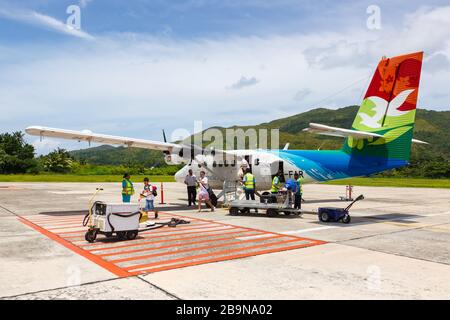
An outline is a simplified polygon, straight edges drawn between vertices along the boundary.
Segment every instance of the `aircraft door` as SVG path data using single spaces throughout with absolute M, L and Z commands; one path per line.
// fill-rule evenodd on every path
M 285 183 L 284 166 L 284 162 L 282 161 L 276 161 L 272 163 L 271 166 L 272 179 L 276 176 L 277 172 L 281 170 L 283 173 L 283 174 L 280 178 L 280 182 Z
M 250 170 L 254 169 L 252 167 L 252 157 L 249 155 L 245 155 L 244 158 L 247 162 L 249 165 Z

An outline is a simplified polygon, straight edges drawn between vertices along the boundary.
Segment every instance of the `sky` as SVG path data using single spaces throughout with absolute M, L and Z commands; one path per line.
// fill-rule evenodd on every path
M 418 107 L 436 110 L 450 110 L 450 3 L 446 1 L 392 1 L 226 0 L 133 0 L 26 0 L 18 1 L 0 0 L 0 132 L 23 131 L 27 126 L 38 125 L 157 140 L 162 138 L 161 130 L 165 129 L 172 141 L 179 129 L 194 131 L 194 121 L 202 121 L 202 127 L 257 124 L 292 115 L 318 107 L 337 108 L 360 103 L 371 76 L 380 58 L 417 51 L 425 52 Z M 59 146 L 69 149 L 86 148 L 87 144 L 26 136 L 27 140 L 35 146 L 38 154 L 44 154 Z M 73 25 L 73 6 L 78 6 L 80 14 L 79 25 Z

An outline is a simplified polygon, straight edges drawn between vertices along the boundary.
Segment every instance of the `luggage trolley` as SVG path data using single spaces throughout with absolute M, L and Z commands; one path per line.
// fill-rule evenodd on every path
M 260 196 L 260 201 L 254 200 L 235 200 L 229 203 L 229 211 L 230 215 L 236 215 L 248 213 L 252 209 L 265 210 L 268 216 L 273 217 L 278 216 L 280 212 L 284 213 L 286 215 L 293 215 L 302 216 L 302 209 L 294 209 L 294 195 L 291 191 L 287 191 L 283 191 L 276 194 L 271 194 L 267 192 Z

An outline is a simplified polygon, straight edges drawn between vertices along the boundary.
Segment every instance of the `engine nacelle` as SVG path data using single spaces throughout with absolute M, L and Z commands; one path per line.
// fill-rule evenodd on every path
M 177 165 L 181 164 L 185 162 L 184 159 L 177 154 L 166 154 L 164 158 L 166 163 L 169 165 Z

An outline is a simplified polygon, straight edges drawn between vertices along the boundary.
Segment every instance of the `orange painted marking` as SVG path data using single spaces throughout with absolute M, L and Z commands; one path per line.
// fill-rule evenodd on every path
M 127 267 L 123 268 L 128 271 L 133 270 L 169 263 L 197 259 L 195 258 L 200 258 L 207 257 L 215 255 L 225 255 L 229 253 L 249 250 L 262 247 L 279 245 L 291 242 L 302 241 L 304 240 L 291 239 L 289 240 L 275 242 L 267 244 L 267 243 L 246 247 L 226 250 L 215 252 L 191 256 L 179 258 L 169 260 L 165 260 L 156 262 L 137 265 Z
M 131 275 L 127 271 L 111 263 L 106 261 L 91 253 L 87 251 L 83 250 L 69 242 L 59 237 L 53 233 L 21 217 L 20 216 L 19 220 L 26 225 L 32 228 L 51 239 L 55 241 L 78 254 L 86 258 L 107 270 L 119 277 L 126 277 Z
M 200 232 L 196 231 L 192 232 L 179 233 L 177 234 L 171 235 L 171 237 L 180 236 L 191 234 L 205 234 L 211 232 L 215 232 L 233 230 L 230 228 L 226 229 L 222 229 L 205 231 Z M 103 245 L 110 243 L 113 243 L 111 242 L 95 242 L 97 243 L 81 244 L 79 245 L 82 247 L 87 247 Z M 160 235 L 162 236 L 150 237 L 141 237 L 144 239 L 167 238 L 167 235 Z
M 237 259 L 254 256 L 265 254 L 278 252 L 308 247 L 317 245 L 325 243 L 314 243 L 295 245 L 286 247 L 278 248 L 256 251 L 250 253 L 246 253 L 214 258 L 201 260 L 185 263 L 178 264 L 174 264 L 167 266 L 146 269 L 135 272 L 130 272 L 135 275 L 146 273 L 152 273 L 161 271 L 181 268 L 203 264 L 211 263 L 215 262 L 232 260 Z
M 256 239 L 253 239 L 242 241 L 241 240 L 233 242 L 213 245 L 200 247 L 191 248 L 180 250 L 159 253 L 140 256 L 136 256 L 119 259 L 113 260 L 109 260 L 109 262 L 116 263 L 114 264 L 135 260 L 141 260 L 153 257 L 157 257 L 167 255 L 171 255 L 181 253 L 197 251 L 210 249 L 219 248 L 232 245 L 249 243 L 252 242 L 258 242 L 262 241 L 260 237 Z M 278 238 L 283 237 L 283 234 L 274 236 L 263 238 L 263 240 Z M 245 248 L 240 248 L 243 249 Z
M 81 225 L 82 227 L 81 223 L 80 224 L 64 227 L 60 227 L 50 228 L 46 229 L 52 231 L 59 230 L 70 229 L 79 228 Z M 80 231 L 82 230 L 78 230 L 76 231 Z
M 85 215 L 79 215 L 79 216 L 62 219 L 53 217 L 54 218 L 30 218 L 34 216 L 32 216 L 28 219 L 27 217 L 27 221 L 28 220 L 34 223 L 38 223 L 55 222 L 69 222 L 74 221 L 83 220 L 84 216 Z
M 193 236 L 178 238 L 162 240 L 154 241 L 142 242 L 138 242 L 130 244 L 116 246 L 112 246 L 88 250 L 92 252 L 95 251 L 113 250 L 119 248 L 124 248 L 144 245 L 158 243 L 166 243 L 178 241 L 182 241 L 201 238 L 212 237 L 226 235 L 234 234 L 237 236 L 242 235 L 243 237 L 243 234 L 248 232 L 250 232 L 246 230 L 242 230 L 240 231 L 227 232 L 223 233 L 223 232 L 215 234 L 204 234 L 197 236 Z M 254 234 L 257 235 L 261 233 L 259 233 Z M 215 239 L 211 239 L 212 242 Z M 147 239 L 149 238 L 144 238 Z
M 52 221 L 38 222 L 30 220 L 31 221 L 34 223 L 38 223 L 43 226 L 49 227 L 54 226 L 58 226 L 70 224 L 74 224 L 78 223 L 79 224 L 83 221 L 83 217 L 79 217 L 81 218 L 65 221 Z
M 84 229 L 70 231 L 58 232 L 57 231 L 58 235 L 69 234 L 76 233 L 74 234 L 84 233 L 87 229 L 87 227 Z M 169 232 L 171 231 L 160 230 L 154 231 L 148 230 L 150 231 L 140 232 L 140 234 L 145 234 L 150 233 L 154 234 L 155 233 L 160 233 Z M 192 229 L 193 225 L 194 224 L 188 224 L 192 227 L 188 228 L 189 227 L 176 227 L 178 228 L 182 228 L 185 230 Z M 195 224 L 195 226 L 200 226 L 207 225 L 207 223 L 202 223 L 198 224 Z M 75 236 L 69 236 L 65 237 L 66 239 L 71 238 L 77 238 L 76 234 Z M 65 228 L 53 228 L 51 229 L 48 230 L 54 230 L 63 229 Z M 75 228 L 75 226 L 73 227 L 67 227 L 70 228 Z M 171 228 L 169 229 L 173 229 L 175 228 Z
M 60 232 L 56 233 L 59 235 L 70 234 L 78 233 L 81 234 L 85 232 L 86 232 L 87 228 L 87 227 L 86 225 L 85 229 L 81 229 L 77 231 L 70 231 Z
M 27 219 L 23 217 L 18 218 L 20 221 L 55 241 L 120 277 L 185 267 L 201 264 L 247 257 L 267 253 L 307 247 L 325 243 L 320 241 L 256 229 L 237 226 L 209 220 L 182 216 L 176 214 L 160 213 L 161 221 L 174 217 L 179 217 L 185 220 L 190 220 L 191 224 L 179 226 L 175 228 L 164 227 L 159 230 L 150 230 L 142 232 L 136 240 L 126 241 L 103 241 L 101 237 L 96 243 L 85 243 L 83 235 L 86 229 L 80 229 L 83 215 L 67 217 L 31 217 Z M 251 239 L 237 241 L 239 237 L 251 236 L 265 235 Z M 210 250 L 214 252 L 198 254 L 200 250 Z M 183 257 L 173 258 L 179 253 L 189 254 Z M 149 263 L 131 264 L 140 260 L 145 260 Z M 153 261 L 149 259 L 161 257 L 166 260 Z M 177 250 L 168 251 L 163 249 L 176 248 Z M 214 251 L 217 248 L 225 249 L 220 251 Z M 245 246 L 250 243 L 256 243 L 255 245 Z M 108 257 L 115 258 L 107 262 Z M 163 252 L 153 252 L 156 250 L 163 250 Z M 130 254 L 138 254 L 134 256 L 125 256 Z M 195 247 L 188 247 L 194 245 L 203 245 Z M 292 245 L 293 242 L 303 242 L 296 244 Z M 119 264 L 127 263 L 126 267 Z M 267 247 L 262 250 L 256 249 Z
M 97 254 L 102 257 L 120 255 L 140 252 L 144 252 L 162 249 L 174 247 L 181 247 L 195 244 L 199 244 L 220 241 L 234 239 L 241 236 L 235 234 L 235 235 L 227 237 L 210 239 L 206 240 L 187 242 L 171 244 L 172 245 L 166 245 L 154 247 L 146 247 L 146 248 L 130 250 L 126 251 L 114 252 L 103 254 Z M 251 236 L 258 235 L 258 233 L 253 233 L 255 234 L 244 235 L 247 236 Z M 153 244 L 155 242 L 149 242 L 149 244 Z
M 325 244 L 326 242 L 309 238 L 304 237 L 300 237 L 292 235 L 286 235 L 284 236 L 298 239 L 303 239 L 308 241 L 317 242 L 321 242 L 317 244 Z M 268 234 L 276 234 L 278 233 L 263 230 L 254 228 L 238 227 L 241 228 L 249 230 L 258 231 Z M 220 222 L 216 222 L 226 226 L 237 227 L 237 226 Z M 209 220 L 197 218 L 195 218 L 199 221 L 209 221 Z M 179 217 L 184 218 L 183 216 L 174 214 L 170 214 L 176 217 Z
M 232 228 L 228 228 L 230 227 L 224 228 L 223 226 L 217 225 L 219 226 L 208 226 L 202 227 L 188 228 L 184 227 L 170 228 L 160 228 L 163 229 L 167 229 L 165 230 L 160 230 L 152 232 L 151 231 L 139 232 L 142 234 L 163 234 L 163 233 L 169 236 L 173 233 L 183 232 L 187 230 L 192 230 L 203 229 L 201 230 L 210 229 L 214 229 L 223 228 L 223 230 L 227 230 Z M 80 237 L 79 235 L 77 236 L 67 236 L 63 238 L 68 239 L 75 239 L 72 241 L 76 241 L 76 239 L 84 239 L 84 237 Z

